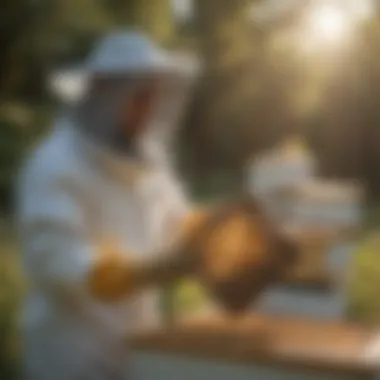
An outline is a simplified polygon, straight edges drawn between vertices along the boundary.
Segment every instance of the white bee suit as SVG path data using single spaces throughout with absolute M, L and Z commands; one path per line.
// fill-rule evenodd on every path
M 152 156 L 152 164 L 136 177 L 133 173 L 138 172 L 134 162 L 101 149 L 82 134 L 70 117 L 63 117 L 56 122 L 52 131 L 37 149 L 22 172 L 19 190 L 19 216 L 25 269 L 31 288 L 25 303 L 23 318 L 24 367 L 27 380 L 103 380 L 133 378 L 133 371 L 129 371 L 126 337 L 129 331 L 157 321 L 158 315 L 157 293 L 152 290 L 130 299 L 112 304 L 104 304 L 91 298 L 86 285 L 87 275 L 93 263 L 99 244 L 110 241 L 117 243 L 123 251 L 140 255 L 152 255 L 164 246 L 188 210 L 187 202 L 174 176 L 159 153 L 158 140 L 145 138 L 145 145 Z M 150 128 L 153 137 L 164 121 L 155 119 Z M 157 150 L 151 149 L 156 144 Z

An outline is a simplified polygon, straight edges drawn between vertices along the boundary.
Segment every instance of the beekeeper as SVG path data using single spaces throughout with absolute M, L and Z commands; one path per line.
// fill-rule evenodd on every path
M 188 273 L 194 261 L 179 254 L 166 254 L 169 243 L 173 245 L 177 231 L 189 211 L 186 199 L 170 166 L 167 147 L 197 70 L 186 60 L 176 59 L 156 46 L 146 37 L 135 31 L 115 33 L 103 39 L 96 48 L 85 67 L 86 76 L 81 91 L 77 91 L 75 100 L 57 120 L 51 131 L 29 160 L 21 174 L 19 190 L 19 218 L 23 259 L 30 290 L 26 298 L 23 316 L 24 371 L 26 380 L 111 380 L 133 378 L 125 342 L 128 331 L 156 322 L 158 317 L 158 293 L 148 286 L 166 275 L 169 269 L 177 268 L 177 272 Z

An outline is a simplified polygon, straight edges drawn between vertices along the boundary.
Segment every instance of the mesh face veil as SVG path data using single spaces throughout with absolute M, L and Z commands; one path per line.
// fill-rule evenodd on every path
M 190 91 L 189 86 L 178 76 L 169 74 L 163 75 L 155 75 L 134 76 L 130 75 L 118 76 L 95 76 L 91 82 L 87 95 L 77 106 L 74 113 L 79 127 L 86 137 L 115 155 L 153 165 L 168 165 L 168 150 L 180 117 Z
M 147 81 L 138 81 L 137 79 L 125 78 L 118 78 L 96 77 L 91 83 L 87 96 L 78 106 L 75 113 L 80 127 L 86 134 L 90 138 L 94 140 L 99 144 L 120 154 L 135 155 L 135 149 L 134 144 L 138 136 L 146 126 L 155 100 L 154 87 L 154 82 Z

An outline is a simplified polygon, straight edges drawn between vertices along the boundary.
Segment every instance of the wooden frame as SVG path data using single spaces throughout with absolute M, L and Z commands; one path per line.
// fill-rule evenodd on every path
M 221 316 L 217 316 L 182 322 L 168 326 L 138 333 L 129 342 L 135 351 L 140 352 L 176 355 L 211 361 L 221 361 L 240 364 L 277 366 L 288 369 L 357 375 L 359 379 L 370 378 L 377 372 L 379 358 L 369 359 L 364 357 L 366 350 L 376 335 L 375 330 L 354 325 L 344 324 L 336 322 L 320 322 L 303 319 L 267 317 L 258 315 L 251 315 L 242 318 L 230 319 Z

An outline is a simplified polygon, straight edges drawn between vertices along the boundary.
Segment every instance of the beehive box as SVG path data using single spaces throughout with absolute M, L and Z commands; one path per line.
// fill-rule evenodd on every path
M 340 283 L 344 280 L 347 269 L 350 264 L 356 248 L 355 236 L 346 233 L 337 228 L 320 228 L 303 226 L 293 227 L 292 229 L 287 229 L 286 233 L 297 242 L 300 252 L 300 257 L 299 261 L 290 274 L 295 275 L 292 277 L 305 277 L 306 273 L 316 278 L 320 272 L 324 278 L 329 277 Z
M 331 181 L 314 179 L 300 183 L 293 187 L 292 192 L 286 201 L 290 204 L 287 221 L 297 225 L 305 226 L 307 228 L 311 228 L 337 229 L 349 231 L 355 231 L 360 227 L 362 218 L 363 191 L 359 185 L 353 182 L 335 181 Z
M 345 240 L 338 240 L 330 231 L 320 232 L 311 236 L 306 236 L 301 254 L 301 260 L 285 283 L 269 289 L 264 293 L 258 303 L 252 305 L 252 309 L 270 315 L 300 316 L 330 320 L 342 320 L 346 319 L 347 303 L 347 277 L 352 259 L 356 249 L 355 241 Z
M 330 272 L 328 266 L 328 262 L 327 257 L 331 248 L 334 244 L 335 240 L 335 235 L 329 230 L 326 231 L 302 228 L 288 230 L 286 232 L 297 244 L 300 253 L 299 260 L 288 276 L 286 283 L 295 285 L 298 284 L 307 287 L 315 282 L 316 286 L 321 285 L 323 281 L 325 286 L 331 285 Z

